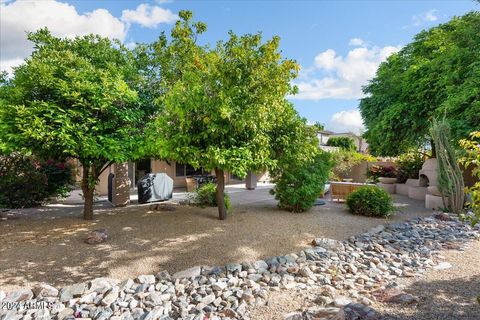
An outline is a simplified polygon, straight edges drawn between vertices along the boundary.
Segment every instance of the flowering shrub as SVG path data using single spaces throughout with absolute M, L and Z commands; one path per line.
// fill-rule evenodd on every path
M 379 180 L 377 179 L 381 177 L 393 178 L 397 177 L 397 171 L 395 167 L 391 166 L 383 166 L 373 165 L 368 169 L 367 173 L 367 177 L 371 180 L 375 182 Z
M 405 183 L 409 179 L 418 179 L 419 172 L 421 169 L 423 164 L 423 160 L 420 154 L 416 153 L 407 153 L 402 155 L 401 155 L 396 163 L 397 163 L 398 170 L 397 175 L 397 179 L 398 183 Z
M 71 185 L 73 183 L 72 178 L 73 173 L 72 171 L 72 167 L 70 164 L 61 162 L 56 162 L 50 159 L 45 162 L 41 166 L 40 170 L 47 176 L 47 184 L 46 191 L 49 196 L 58 196 L 67 197 L 71 190 L 72 190 Z
M 70 190 L 69 186 L 72 182 L 72 170 L 70 166 L 62 163 L 57 163 L 50 161 L 43 163 L 31 157 L 18 153 L 14 153 L 9 155 L 0 155 L 0 207 L 15 208 L 31 207 L 39 205 L 49 197 L 61 195 L 66 196 Z

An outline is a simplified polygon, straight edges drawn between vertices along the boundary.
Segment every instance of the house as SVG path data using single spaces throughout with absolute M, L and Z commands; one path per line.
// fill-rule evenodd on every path
M 174 181 L 174 188 L 186 188 L 186 178 L 197 175 L 210 174 L 201 168 L 196 169 L 187 164 L 183 164 L 173 161 L 166 161 L 154 159 L 143 159 L 138 161 L 132 161 L 128 162 L 128 177 L 130 189 L 136 189 L 137 182 L 144 176 L 149 173 L 165 173 Z M 108 192 L 108 177 L 110 173 L 114 173 L 114 168 L 113 165 L 105 170 L 100 176 L 96 188 L 97 195 L 106 195 Z M 225 184 L 234 184 L 243 182 L 245 180 L 227 172 L 225 174 Z M 257 174 L 257 181 L 267 181 L 269 177 L 267 173 Z M 77 175 L 77 181 L 81 181 L 81 176 Z
M 368 144 L 361 136 L 357 135 L 352 132 L 336 133 L 332 131 L 324 130 L 317 132 L 317 136 L 319 140 L 320 146 L 320 147 L 324 148 L 327 144 L 329 138 L 334 137 L 348 137 L 353 139 L 355 143 L 356 147 L 356 151 L 362 153 L 366 153 L 368 148 Z

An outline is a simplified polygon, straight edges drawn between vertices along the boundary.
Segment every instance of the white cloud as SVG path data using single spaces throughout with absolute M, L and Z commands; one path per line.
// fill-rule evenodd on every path
M 121 20 L 127 23 L 135 23 L 139 24 L 144 27 L 153 28 L 157 27 L 160 23 L 171 23 L 175 22 L 178 18 L 178 16 L 169 10 L 157 6 L 153 6 L 146 4 L 139 4 L 135 10 L 123 10 Z
M 56 36 L 63 37 L 71 37 L 93 33 L 110 38 L 116 38 L 123 41 L 126 35 L 127 31 L 125 24 L 104 9 L 99 9 L 83 14 L 79 14 L 73 5 L 52 0 L 46 0 L 42 1 L 26 1 L 4 2 L 0 4 L 1 15 L 0 28 L 0 70 L 6 70 L 10 71 L 12 67 L 18 64 L 32 52 L 32 45 L 26 38 L 26 32 L 31 31 L 35 31 L 43 27 L 48 27 L 51 32 Z
M 363 40 L 359 38 L 353 38 L 349 41 L 349 45 L 352 46 L 366 46 L 366 42 Z
M 327 125 L 329 129 L 335 132 L 352 132 L 356 134 L 360 134 L 364 129 L 363 121 L 360 112 L 356 108 L 352 110 L 347 110 L 339 112 L 334 114 Z
M 432 9 L 417 15 L 412 16 L 412 21 L 411 25 L 404 26 L 403 28 L 406 29 L 413 26 L 416 27 L 421 26 L 430 22 L 434 22 L 438 20 L 438 10 L 434 9 Z
M 308 72 L 304 73 L 302 81 L 294 83 L 299 87 L 299 93 L 291 98 L 293 99 L 316 100 L 331 98 L 344 99 L 358 99 L 364 96 L 360 88 L 374 77 L 379 65 L 390 55 L 395 52 L 399 51 L 400 47 L 388 46 L 382 48 L 378 47 L 365 47 L 354 48 L 348 52 L 346 56 L 338 55 L 332 48 L 320 53 L 315 57 L 313 68 L 307 68 Z

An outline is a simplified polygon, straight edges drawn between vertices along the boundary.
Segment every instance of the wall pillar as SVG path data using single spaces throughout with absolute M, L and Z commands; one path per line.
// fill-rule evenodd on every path
M 257 177 L 255 173 L 251 171 L 250 170 L 247 174 L 246 181 L 246 189 L 251 190 L 252 190 L 256 189 L 257 185 Z
M 113 179 L 112 194 L 112 204 L 117 207 L 125 206 L 130 203 L 130 181 L 128 175 L 128 163 L 127 162 L 123 163 L 119 163 L 114 165 L 114 173 L 115 175 Z

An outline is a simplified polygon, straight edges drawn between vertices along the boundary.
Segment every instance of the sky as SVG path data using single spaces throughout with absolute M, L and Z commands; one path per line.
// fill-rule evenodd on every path
M 69 37 L 93 33 L 112 38 L 116 38 L 131 47 L 140 42 L 150 42 L 156 40 L 162 31 L 169 32 L 178 17 L 178 11 L 187 9 L 193 11 L 194 18 L 207 24 L 207 32 L 201 36 L 198 43 L 214 45 L 218 40 L 226 39 L 229 29 L 238 34 L 262 32 L 265 39 L 276 35 L 282 39 L 280 45 L 283 57 L 296 60 L 301 66 L 301 71 L 294 83 L 299 89 L 299 94 L 289 98 L 299 113 L 311 123 L 318 121 L 325 124 L 326 128 L 338 132 L 350 131 L 358 133 L 364 129 L 358 107 L 359 99 L 363 97 L 361 89 L 374 75 L 380 63 L 403 46 L 409 43 L 418 32 L 448 21 L 454 16 L 462 15 L 472 10 L 479 10 L 480 6 L 472 0 L 430 1 L 425 0 L 351 1 L 344 0 L 330 1 L 285 1 L 265 0 L 261 1 L 171 0 L 98 0 L 64 1 L 46 0 L 0 0 L 0 69 L 11 72 L 13 67 L 21 63 L 32 51 L 32 45 L 26 40 L 25 33 L 46 26 L 56 35 Z

